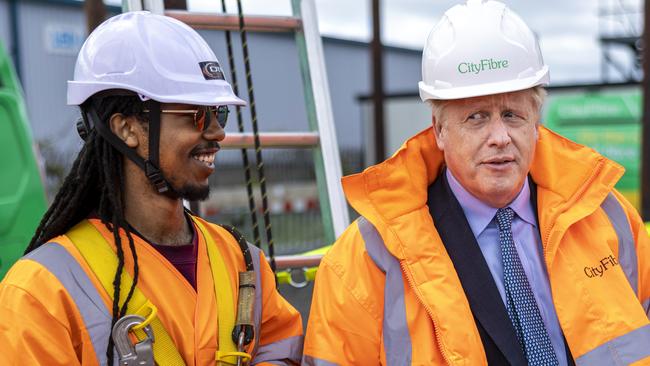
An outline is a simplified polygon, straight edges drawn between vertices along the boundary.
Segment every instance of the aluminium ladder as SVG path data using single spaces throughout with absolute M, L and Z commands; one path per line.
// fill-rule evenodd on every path
M 319 200 L 326 242 L 333 243 L 336 238 L 341 235 L 349 223 L 349 214 L 340 182 L 342 173 L 326 71 L 321 37 L 318 30 L 315 0 L 291 0 L 293 16 L 244 16 L 244 29 L 248 31 L 261 32 L 294 32 L 297 46 L 310 132 L 259 133 L 261 148 L 311 148 L 313 153 Z M 212 14 L 173 10 L 165 10 L 163 0 L 122 0 L 123 11 L 149 10 L 153 13 L 167 15 L 183 22 L 196 29 L 205 29 L 239 31 L 239 16 L 230 14 Z M 320 262 L 320 256 L 277 256 L 278 269 L 315 266 Z M 219 144 L 224 148 L 237 149 L 254 147 L 254 137 L 252 133 L 228 133 L 225 140 Z

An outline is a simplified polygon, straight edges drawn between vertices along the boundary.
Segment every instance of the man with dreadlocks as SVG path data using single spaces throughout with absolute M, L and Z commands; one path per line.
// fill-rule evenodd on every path
M 115 365 L 167 365 L 292 364 L 300 362 L 302 348 L 302 328 L 300 314 L 278 294 L 273 275 L 261 251 L 247 244 L 234 229 L 213 225 L 194 216 L 184 209 L 182 200 L 205 199 L 208 195 L 208 176 L 214 171 L 214 159 L 223 138 L 229 105 L 246 105 L 233 93 L 212 50 L 196 32 L 177 20 L 144 12 L 123 13 L 106 21 L 89 36 L 79 54 L 73 80 L 68 83 L 68 104 L 80 106 L 83 118 L 76 126 L 85 143 L 55 199 L 40 224 L 23 258 L 13 266 L 0 285 L 0 365 Z

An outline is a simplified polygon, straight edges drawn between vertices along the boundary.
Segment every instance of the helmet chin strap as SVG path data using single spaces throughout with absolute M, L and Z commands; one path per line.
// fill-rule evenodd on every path
M 119 138 L 113 133 L 107 125 L 101 122 L 96 110 L 92 105 L 84 109 L 82 114 L 87 130 L 94 127 L 100 135 L 114 147 L 144 171 L 145 175 L 160 194 L 169 194 L 171 191 L 171 186 L 164 177 L 160 169 L 159 154 L 160 128 L 160 103 L 150 100 L 145 103 L 150 112 L 149 129 L 149 159 L 146 160 L 137 154 L 135 150 L 129 147 Z
M 144 170 L 147 177 L 157 190 L 160 193 L 169 193 L 171 187 L 165 179 L 160 171 L 159 152 L 160 130 L 160 124 L 161 110 L 159 102 L 152 100 L 145 101 L 145 105 L 149 111 L 149 159 L 145 161 L 145 166 Z

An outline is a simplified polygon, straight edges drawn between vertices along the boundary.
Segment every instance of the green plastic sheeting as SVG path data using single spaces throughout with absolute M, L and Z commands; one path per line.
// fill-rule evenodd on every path
M 10 59 L 0 42 L 0 153 L 1 159 L 0 174 L 0 279 L 3 278 L 8 269 L 22 254 L 34 233 L 36 227 L 45 210 L 47 204 L 43 184 L 36 160 L 34 147 L 23 98 L 22 90 Z
M 640 203 L 641 126 L 642 98 L 640 89 L 628 89 L 615 91 L 586 92 L 563 95 L 550 95 L 543 119 L 545 125 L 560 134 L 574 141 L 592 148 L 607 157 L 619 163 L 625 168 L 626 172 L 616 186 L 619 191 L 627 197 L 629 201 L 639 209 Z

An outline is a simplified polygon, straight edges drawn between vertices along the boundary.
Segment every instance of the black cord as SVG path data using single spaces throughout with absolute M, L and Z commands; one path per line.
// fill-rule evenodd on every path
M 241 149 L 248 201 L 248 203 L 252 225 L 254 245 L 261 248 L 261 243 L 258 220 L 257 219 L 255 199 L 254 197 L 253 190 L 250 164 L 246 148 Z M 232 84 L 235 95 L 239 95 L 239 91 L 232 45 L 231 32 L 227 29 L 225 32 L 228 56 Z M 236 110 L 238 130 L 240 133 L 244 133 L 244 125 L 240 106 L 236 106 Z M 222 11 L 225 15 L 227 13 L 225 0 L 221 1 Z
M 257 123 L 256 106 L 254 96 L 249 54 L 248 50 L 247 35 L 244 25 L 244 19 L 241 0 L 237 0 L 238 13 L 239 19 L 239 29 L 242 45 L 247 84 L 248 86 L 249 106 L 251 113 L 251 117 L 253 130 L 257 169 L 259 175 L 261 195 L 262 199 L 263 216 L 265 227 L 266 236 L 268 244 L 270 265 L 274 273 L 276 272 L 276 267 L 274 251 L 274 244 L 272 234 L 266 187 L 266 181 L 264 171 L 264 167 Z

